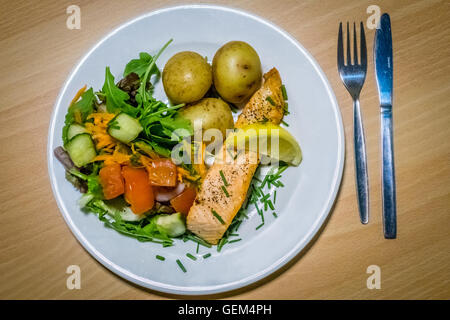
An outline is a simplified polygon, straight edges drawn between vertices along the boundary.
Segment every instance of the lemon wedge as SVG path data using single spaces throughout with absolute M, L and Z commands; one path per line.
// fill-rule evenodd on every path
M 292 165 L 297 166 L 302 162 L 302 154 L 300 146 L 294 137 L 285 129 L 277 125 L 267 122 L 265 123 L 257 123 L 248 125 L 238 129 L 227 137 L 226 142 L 227 148 L 232 148 L 240 149 L 244 148 L 251 151 L 257 152 L 272 159 L 285 162 Z

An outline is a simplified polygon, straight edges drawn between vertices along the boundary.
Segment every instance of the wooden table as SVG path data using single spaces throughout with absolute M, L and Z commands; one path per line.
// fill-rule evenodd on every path
M 312 53 L 328 77 L 338 99 L 344 122 L 347 148 L 346 161 L 341 189 L 329 219 L 312 246 L 280 272 L 258 284 L 234 292 L 208 297 L 240 299 L 450 299 L 450 31 L 450 5 L 448 1 L 423 0 L 419 1 L 283 1 L 263 0 L 229 1 L 212 2 L 244 9 L 266 18 L 288 31 Z M 0 204 L 0 298 L 5 299 L 157 299 L 174 297 L 143 289 L 126 282 L 103 267 L 82 248 L 64 222 L 53 197 L 47 172 L 46 146 L 49 121 L 55 99 L 68 73 L 81 56 L 104 35 L 120 24 L 138 15 L 167 5 L 167 1 L 72 1 L 81 7 L 81 30 L 66 29 L 66 7 L 73 2 L 61 1 L 0 1 Z M 352 110 L 350 97 L 339 79 L 336 66 L 337 29 L 339 21 L 367 21 L 366 8 L 375 3 L 391 15 L 394 41 L 394 108 L 398 214 L 398 240 L 383 239 L 381 219 L 379 120 L 378 98 L 371 59 L 368 68 L 368 76 L 361 97 L 368 150 L 372 220 L 366 227 L 360 224 L 356 206 L 352 135 Z M 82 290 L 67 290 L 66 285 L 66 267 L 73 264 L 81 266 Z M 366 285 L 368 265 L 378 265 L 381 269 L 381 289 L 369 290 Z M 374 30 L 366 29 L 369 57 L 371 58 Z M 192 1 L 169 1 L 173 5 Z

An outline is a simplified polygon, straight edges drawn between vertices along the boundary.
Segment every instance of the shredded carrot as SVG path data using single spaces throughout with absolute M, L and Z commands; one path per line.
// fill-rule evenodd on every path
M 152 167 L 151 165 L 152 159 L 143 155 L 140 155 L 139 159 L 140 161 L 147 171 L 147 172 L 150 176 L 150 172 Z
M 177 170 L 180 175 L 188 180 L 195 181 L 199 178 L 198 177 L 192 176 L 189 171 L 185 170 L 184 168 L 178 167 L 177 166 Z
M 73 105 L 74 103 L 78 101 L 78 100 L 85 91 L 86 91 L 87 85 L 85 85 L 85 86 L 78 90 L 78 91 L 72 100 L 69 106 Z
M 131 155 L 120 152 L 116 146 L 116 148 L 112 154 L 102 154 L 95 157 L 92 161 L 92 162 L 99 161 L 104 161 L 105 166 L 106 165 L 115 164 L 125 164 L 129 162 L 130 160 Z
M 93 122 L 86 122 L 85 127 L 87 132 L 91 134 L 95 144 L 97 150 L 103 149 L 104 152 L 112 152 L 114 147 L 117 145 L 117 141 L 113 138 L 107 133 L 108 124 L 115 116 L 114 114 L 103 112 L 98 113 L 93 113 L 88 116 L 87 119 L 93 119 Z

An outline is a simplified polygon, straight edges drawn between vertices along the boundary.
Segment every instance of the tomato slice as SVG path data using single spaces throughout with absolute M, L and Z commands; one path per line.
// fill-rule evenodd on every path
M 194 187 L 187 187 L 183 192 L 172 199 L 170 201 L 171 206 L 173 207 L 176 212 L 179 212 L 185 215 L 187 215 L 190 209 L 194 202 L 196 195 L 196 191 Z
M 131 206 L 131 210 L 136 214 L 140 214 L 145 212 L 149 210 L 153 207 L 154 203 L 154 196 L 153 191 L 148 178 L 148 172 L 144 169 L 136 168 L 128 166 L 124 166 L 122 169 L 122 175 L 125 180 L 125 199 Z
M 158 158 L 160 159 L 155 159 L 151 161 L 150 165 L 146 167 L 148 171 L 149 178 L 152 185 L 159 186 L 172 187 L 176 186 L 177 182 L 177 169 L 175 164 L 170 159 L 166 158 Z
M 114 199 L 124 193 L 124 183 L 123 178 L 121 172 L 121 166 L 118 164 L 112 164 L 104 167 L 100 169 L 99 174 L 100 183 L 102 187 L 104 196 L 106 200 Z

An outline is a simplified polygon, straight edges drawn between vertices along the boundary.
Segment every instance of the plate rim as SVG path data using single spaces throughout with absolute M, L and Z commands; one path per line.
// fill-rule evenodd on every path
M 60 90 L 52 111 L 47 140 L 47 167 L 52 191 L 59 209 L 67 225 L 84 249 L 106 268 L 128 281 L 149 289 L 170 294 L 185 295 L 204 295 L 221 293 L 241 288 L 249 285 L 269 276 L 284 266 L 293 259 L 308 245 L 324 223 L 329 215 L 334 204 L 341 184 L 345 159 L 345 138 L 342 117 L 338 103 L 333 90 L 325 74 L 313 56 L 289 33 L 277 25 L 266 19 L 248 11 L 228 6 L 203 4 L 189 4 L 163 7 L 145 13 L 120 24 L 94 44 L 77 62 L 63 84 Z M 56 187 L 56 178 L 53 163 L 53 152 L 52 148 L 56 122 L 56 115 L 68 86 L 78 70 L 91 54 L 105 41 L 124 28 L 143 19 L 166 12 L 183 9 L 209 9 L 234 13 L 257 21 L 275 30 L 304 54 L 319 76 L 326 89 L 329 98 L 332 103 L 338 131 L 338 153 L 336 169 L 333 178 L 333 188 L 329 195 L 325 205 L 320 213 L 319 217 L 303 238 L 281 258 L 256 274 L 236 281 L 219 285 L 203 286 L 178 286 L 166 284 L 145 278 L 132 273 L 109 260 L 88 241 L 76 226 L 70 216 L 62 198 Z

